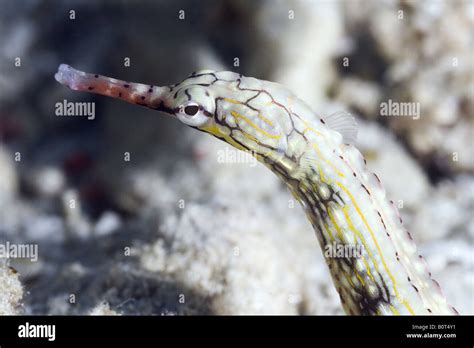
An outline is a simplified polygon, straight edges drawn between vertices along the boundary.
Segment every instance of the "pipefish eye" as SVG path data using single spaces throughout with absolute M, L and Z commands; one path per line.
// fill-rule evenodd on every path
M 177 114 L 179 115 L 180 114 L 183 116 L 194 116 L 202 109 L 200 105 L 195 102 L 191 101 L 189 102 L 188 102 L 179 106 L 177 110 L 178 110 Z
M 194 101 L 190 101 L 184 104 L 183 104 L 178 107 L 178 111 L 176 113 L 177 118 L 182 122 L 190 126 L 198 127 L 202 126 L 210 121 L 210 117 L 207 116 L 204 107 Z
M 192 116 L 196 115 L 199 110 L 199 107 L 200 106 L 192 104 L 194 105 L 188 105 L 184 107 L 184 111 L 186 115 Z

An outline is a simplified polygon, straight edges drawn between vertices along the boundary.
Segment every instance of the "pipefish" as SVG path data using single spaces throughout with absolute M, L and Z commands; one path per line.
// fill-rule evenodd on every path
M 219 72 L 208 70 L 195 72 L 179 83 L 163 87 L 123 81 L 80 71 L 62 63 L 55 77 L 58 82 L 74 90 L 95 93 L 119 99 L 166 113 L 195 129 L 212 135 L 241 150 L 250 152 L 282 180 L 302 206 L 315 231 L 345 312 L 352 315 L 419 314 L 457 314 L 456 310 L 448 304 L 437 282 L 433 279 L 410 234 L 403 226 L 398 210 L 387 198 L 379 178 L 368 170 L 364 158 L 354 145 L 357 129 L 354 118 L 345 113 L 338 113 L 325 117 L 317 117 L 307 104 L 282 85 L 226 71 Z M 336 246 L 352 247 L 360 252 L 356 255 L 328 255 L 327 251 Z

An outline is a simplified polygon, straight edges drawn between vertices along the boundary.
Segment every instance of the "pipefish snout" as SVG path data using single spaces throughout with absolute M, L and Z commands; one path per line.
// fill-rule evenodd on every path
M 404 227 L 397 209 L 388 199 L 378 177 L 367 169 L 364 158 L 353 144 L 356 138 L 357 126 L 354 119 L 348 113 L 338 113 L 325 117 L 316 117 L 310 107 L 282 85 L 226 71 L 218 72 L 208 70 L 196 72 L 177 84 L 163 87 L 123 81 L 95 74 L 84 73 L 62 63 L 55 77 L 57 81 L 75 90 L 105 95 L 167 113 L 191 127 L 214 136 L 241 150 L 249 151 L 286 183 L 293 195 L 302 205 L 314 229 L 326 257 L 326 261 L 345 312 L 349 314 L 373 315 L 396 314 L 457 314 L 456 310 L 448 304 L 437 282 L 433 280 L 422 257 L 418 254 L 414 241 Z M 355 255 L 332 253 L 338 246 L 357 251 Z

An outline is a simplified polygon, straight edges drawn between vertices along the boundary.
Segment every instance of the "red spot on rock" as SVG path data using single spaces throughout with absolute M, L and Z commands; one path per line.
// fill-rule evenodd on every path
M 200 148 L 196 147 L 194 147 L 192 152 L 193 158 L 197 161 L 199 161 L 203 159 L 207 156 L 207 152 Z
M 10 117 L 0 117 L 0 140 L 7 142 L 14 140 L 24 134 L 24 128 L 21 122 L 17 119 Z
M 65 158 L 63 165 L 64 169 L 68 175 L 79 175 L 86 171 L 92 167 L 93 161 L 89 154 L 82 152 L 74 152 Z

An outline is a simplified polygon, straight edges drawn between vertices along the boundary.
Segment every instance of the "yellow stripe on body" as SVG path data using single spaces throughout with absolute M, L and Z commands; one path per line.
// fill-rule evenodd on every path
M 268 156 L 273 151 L 270 149 L 261 155 L 259 153 L 255 153 L 237 143 L 232 137 L 221 132 L 217 125 L 213 124 L 209 126 L 201 127 L 200 129 L 209 133 L 219 138 L 224 140 L 231 145 L 244 152 L 249 153 L 258 159 L 262 159 L 262 156 Z M 243 136 L 250 140 L 254 141 L 259 144 L 262 144 L 256 138 L 251 135 L 244 132 L 240 132 L 244 135 Z
M 274 123 L 272 121 L 260 114 L 256 115 L 263 121 L 270 125 L 270 126 L 274 126 Z M 245 105 L 245 104 L 237 100 L 236 100 L 229 98 L 222 98 L 226 101 L 235 104 L 241 105 Z
M 353 288 L 355 287 L 350 276 L 347 273 L 343 272 L 343 274 L 342 274 L 351 287 Z M 332 241 L 335 241 L 335 239 L 327 223 L 324 223 L 324 227 L 325 227 L 327 233 L 329 234 Z M 335 225 L 336 229 L 342 241 L 344 241 L 344 239 L 340 230 L 336 223 Z M 357 274 L 358 277 L 361 282 L 363 283 L 363 281 L 361 277 Z
M 400 313 L 394 306 L 390 304 L 389 306 L 392 311 L 393 312 L 397 315 L 400 315 Z
M 257 116 L 263 121 L 267 123 L 268 124 L 273 127 L 274 125 L 274 123 L 270 120 L 265 117 L 259 113 Z
M 248 152 L 248 150 L 238 143 L 231 137 L 221 132 L 219 128 L 218 128 L 216 124 L 210 124 L 212 125 L 205 126 L 200 128 L 200 129 L 209 133 L 221 139 L 223 139 L 231 145 L 242 151 Z
M 376 264 L 373 258 L 364 238 L 361 233 L 357 230 L 355 228 L 353 224 L 347 211 L 348 206 L 346 204 L 342 209 L 344 215 L 349 228 L 354 234 L 355 236 L 359 237 L 364 247 L 367 251 L 369 256 L 372 261 L 372 262 L 375 266 Z M 364 264 L 365 264 L 369 276 L 372 281 L 375 282 L 375 280 L 370 270 L 370 268 L 366 259 L 362 256 Z
M 251 121 L 246 117 L 234 111 L 230 111 L 231 115 L 237 118 L 241 118 L 242 119 L 246 122 L 253 128 L 266 136 L 273 139 L 277 139 L 281 138 L 281 135 L 276 135 L 268 133 L 268 132 L 261 128 Z
M 334 169 L 338 176 L 345 177 L 344 173 L 343 173 L 339 170 L 337 168 L 334 164 L 326 159 L 322 154 L 320 150 L 316 144 L 314 143 L 310 143 L 312 147 L 316 152 L 319 157 L 326 163 Z
M 338 186 L 348 195 L 352 202 L 359 216 L 360 216 L 368 230 L 371 235 L 372 239 L 373 240 L 381 259 L 384 268 L 387 273 L 391 279 L 393 284 L 393 288 L 396 296 L 399 301 L 406 307 L 409 312 L 413 315 L 415 314 L 409 303 L 405 299 L 401 299 L 397 289 L 397 285 L 395 279 L 391 273 L 386 263 L 379 245 L 372 230 L 357 204 L 354 198 L 348 189 L 341 183 L 337 182 Z M 374 263 L 374 265 L 378 271 L 377 263 Z
M 336 229 L 337 232 L 339 237 L 342 241 L 344 244 L 348 244 L 345 239 L 342 233 L 341 229 L 337 223 L 330 209 L 327 209 L 327 211 L 331 221 Z M 365 285 L 365 283 L 363 279 L 357 269 L 353 269 L 356 274 L 357 277 L 362 284 L 364 287 Z
M 322 136 L 322 133 L 313 128 L 308 121 L 307 121 L 301 117 L 298 118 L 302 121 L 306 128 L 303 132 L 303 133 L 309 130 L 320 136 Z
M 243 103 L 237 100 L 236 100 L 229 98 L 224 98 L 222 99 L 226 101 L 234 104 L 238 104 L 243 105 Z
M 344 174 L 336 168 L 336 166 L 331 162 L 326 159 L 322 154 L 320 150 L 316 144 L 311 142 L 311 145 L 318 155 L 322 160 L 333 168 L 339 176 L 344 177 Z M 323 134 L 317 130 L 313 128 L 309 122 L 303 118 L 299 116 L 298 115 L 298 119 L 302 121 L 306 128 L 303 132 L 304 133 L 308 130 L 312 131 L 314 133 L 319 136 L 323 136 Z

